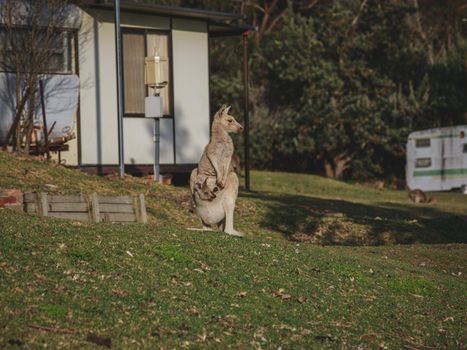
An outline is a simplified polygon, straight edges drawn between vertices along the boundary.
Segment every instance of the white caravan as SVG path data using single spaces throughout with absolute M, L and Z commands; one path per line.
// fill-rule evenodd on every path
M 409 135 L 407 145 L 407 155 L 406 178 L 407 186 L 411 189 L 420 189 L 424 191 L 440 191 L 461 188 L 465 190 L 467 186 L 467 125 L 438 128 L 413 132 Z

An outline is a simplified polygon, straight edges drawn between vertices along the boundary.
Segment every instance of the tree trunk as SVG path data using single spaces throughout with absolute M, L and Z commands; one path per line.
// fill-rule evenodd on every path
M 325 173 L 326 177 L 333 178 L 334 178 L 334 170 L 332 164 L 326 160 L 324 160 L 323 163 Z
M 19 106 L 17 103 L 16 113 L 15 117 L 5 139 L 3 146 L 2 145 L 3 150 L 6 150 L 10 140 L 12 136 L 16 130 L 19 124 L 25 105 L 29 97 L 30 92 L 30 88 L 28 87 L 19 104 Z M 18 144 L 20 140 L 17 140 Z
M 27 113 L 27 117 L 23 131 L 24 146 L 23 150 L 25 154 L 29 154 L 31 139 L 34 125 L 35 107 L 35 93 L 34 91 L 31 95 L 29 103 L 29 107 Z
M 348 158 L 342 158 L 338 157 L 340 158 L 335 159 L 334 170 L 334 178 L 339 180 L 343 179 L 344 174 L 345 170 L 349 167 L 349 160 L 346 159 Z
M 347 170 L 350 165 L 351 160 L 353 159 L 353 155 L 349 155 L 345 153 L 342 153 L 335 156 L 331 156 L 330 159 L 325 159 L 323 162 L 324 169 L 326 177 L 337 179 L 343 179 L 345 171 Z
M 414 19 L 414 23 L 417 31 L 424 45 L 426 46 L 427 50 L 428 61 L 429 65 L 433 65 L 434 63 L 433 45 L 430 43 L 428 39 L 425 31 L 422 24 L 419 9 L 418 0 L 412 0 L 413 5 L 416 10 L 416 12 L 413 17 Z

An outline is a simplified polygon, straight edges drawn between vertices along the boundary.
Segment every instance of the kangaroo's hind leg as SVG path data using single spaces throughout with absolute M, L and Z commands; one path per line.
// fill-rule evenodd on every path
M 224 232 L 230 235 L 238 236 L 242 237 L 245 236 L 244 233 L 234 230 L 234 215 L 236 199 L 238 194 L 238 178 L 236 174 L 232 172 L 230 172 L 228 177 L 226 186 L 224 190 L 223 199 L 222 203 L 225 215 L 225 221 Z

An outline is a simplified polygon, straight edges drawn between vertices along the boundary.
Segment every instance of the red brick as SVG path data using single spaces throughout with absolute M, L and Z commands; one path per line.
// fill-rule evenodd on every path
M 0 197 L 0 205 L 3 205 L 9 203 L 17 203 L 17 198 L 13 197 Z
M 0 208 L 22 209 L 23 199 L 23 192 L 17 189 L 0 189 Z
M 23 196 L 23 192 L 21 190 L 15 189 L 0 189 L 0 196 L 12 196 L 19 197 Z

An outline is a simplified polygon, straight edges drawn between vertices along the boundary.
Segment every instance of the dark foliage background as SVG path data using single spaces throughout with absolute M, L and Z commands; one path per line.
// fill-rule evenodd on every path
M 392 181 L 404 177 L 405 145 L 408 134 L 414 130 L 467 123 L 467 1 L 418 0 L 288 0 L 167 0 L 170 4 L 239 13 L 247 16 L 247 21 L 259 29 L 249 37 L 250 69 L 252 162 L 255 168 L 321 173 L 331 177 L 364 180 L 379 178 Z M 241 37 L 211 39 L 211 101 L 213 110 L 225 102 L 233 105 L 237 115 L 242 117 L 242 54 Z

